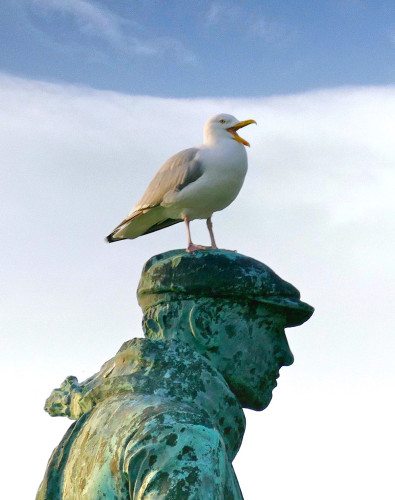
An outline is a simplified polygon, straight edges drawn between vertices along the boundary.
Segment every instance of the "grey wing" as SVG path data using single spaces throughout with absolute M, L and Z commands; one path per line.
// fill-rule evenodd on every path
M 180 191 L 186 186 L 197 180 L 204 172 L 204 168 L 201 162 L 196 158 L 200 148 L 189 148 L 178 153 L 165 162 L 153 179 L 146 190 L 143 196 L 130 213 L 112 232 L 107 238 L 108 241 L 114 241 L 110 237 L 117 232 L 118 229 L 142 214 L 148 211 L 152 208 L 160 206 L 164 196 L 170 191 Z M 154 231 L 170 224 L 174 224 L 180 221 L 172 221 L 168 220 L 160 223 L 160 228 L 158 224 L 148 232 Z
M 198 148 L 189 148 L 178 153 L 164 163 L 151 182 L 142 197 L 133 209 L 132 213 L 143 209 L 150 208 L 160 205 L 165 195 L 170 191 L 180 191 L 185 187 L 199 178 L 204 172 L 204 168 L 202 164 L 197 158 Z

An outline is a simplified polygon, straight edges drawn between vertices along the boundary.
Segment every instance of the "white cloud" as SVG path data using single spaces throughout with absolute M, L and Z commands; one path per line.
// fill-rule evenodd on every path
M 108 46 L 117 51 L 133 56 L 137 55 L 155 57 L 171 56 L 179 62 L 190 64 L 197 64 L 197 58 L 193 52 L 185 47 L 180 40 L 169 37 L 154 37 L 147 34 L 143 36 L 141 32 L 145 30 L 135 22 L 120 16 L 98 4 L 87 0 L 30 0 L 28 4 L 29 9 L 34 8 L 35 15 L 42 16 L 46 13 L 54 13 L 70 17 L 79 33 L 89 39 L 99 39 L 106 42 Z
M 7 341 L 3 347 L 2 371 L 6 384 L 4 399 L 10 408 L 19 408 L 22 393 L 27 413 L 12 411 L 5 443 L 15 460 L 20 460 L 20 429 L 28 425 L 32 430 L 23 436 L 24 461 L 30 465 L 18 490 L 22 498 L 32 498 L 44 472 L 47 459 L 70 422 L 48 418 L 41 408 L 49 391 L 71 373 L 84 380 L 115 352 L 124 340 L 141 334 L 140 315 L 134 294 L 143 263 L 154 253 L 186 245 L 185 227 L 179 225 L 130 242 L 105 245 L 102 239 L 132 207 L 161 163 L 177 150 L 200 143 L 204 120 L 220 111 L 229 112 L 242 119 L 255 118 L 259 125 L 244 129 L 243 136 L 251 142 L 249 170 L 244 187 L 235 203 L 214 217 L 214 228 L 219 245 L 254 257 L 266 263 L 301 290 L 303 298 L 317 308 L 310 322 L 288 333 L 296 364 L 283 370 L 271 406 L 261 414 L 248 413 L 248 431 L 235 467 L 247 499 L 260 500 L 264 479 L 267 498 L 341 498 L 342 491 L 361 500 L 371 499 L 376 487 L 379 498 L 392 488 L 392 476 L 387 472 L 391 457 L 388 442 L 395 410 L 390 394 L 394 350 L 392 282 L 394 277 L 394 145 L 395 87 L 347 88 L 260 99 L 164 99 L 124 95 L 71 86 L 41 83 L 0 75 L 0 150 L 3 159 L 0 184 L 2 235 L 3 330 Z M 11 460 L 3 495 L 10 499 L 19 476 Z M 192 233 L 198 243 L 209 242 L 204 222 L 193 222 Z M 279 485 L 285 474 L 291 481 Z M 321 488 L 328 483 L 327 494 Z

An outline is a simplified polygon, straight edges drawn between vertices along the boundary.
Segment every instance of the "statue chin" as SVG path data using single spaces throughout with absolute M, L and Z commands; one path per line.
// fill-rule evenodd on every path
M 269 393 L 257 396 L 254 400 L 249 402 L 250 403 L 242 406 L 256 411 L 261 411 L 267 408 L 267 407 L 270 403 L 272 399 L 272 392 Z
M 236 389 L 232 387 L 232 389 L 237 396 L 243 408 L 251 409 L 257 411 L 261 411 L 265 409 L 270 403 L 272 399 L 272 389 L 268 389 L 264 391 L 259 391 L 255 389 L 245 387 Z

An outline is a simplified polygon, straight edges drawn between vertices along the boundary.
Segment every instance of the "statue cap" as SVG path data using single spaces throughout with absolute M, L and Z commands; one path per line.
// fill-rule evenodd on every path
M 300 293 L 294 286 L 282 279 L 266 265 L 252 258 L 234 252 L 223 250 L 211 250 L 188 253 L 184 250 L 173 250 L 151 257 L 144 266 L 137 292 L 138 301 L 144 312 L 148 308 L 163 303 L 167 303 L 177 300 L 184 300 L 202 298 L 225 298 L 237 301 L 254 301 L 265 304 L 284 313 L 287 321 L 286 327 L 297 326 L 308 320 L 314 312 L 314 308 L 308 304 L 300 300 Z

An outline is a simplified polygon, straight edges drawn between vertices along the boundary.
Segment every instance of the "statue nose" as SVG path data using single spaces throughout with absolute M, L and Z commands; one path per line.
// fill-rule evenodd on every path
M 291 352 L 289 348 L 288 348 L 286 353 L 285 353 L 283 362 L 284 366 L 288 366 L 292 365 L 294 361 L 294 357 L 292 352 Z
M 276 359 L 281 366 L 288 366 L 292 365 L 294 361 L 294 357 L 292 353 L 289 348 L 288 346 L 286 349 L 279 349 L 276 353 L 275 355 Z
M 292 365 L 294 361 L 294 357 L 291 351 L 286 337 L 284 332 L 284 334 L 281 343 L 278 344 L 276 349 L 275 350 L 275 356 L 278 362 L 281 363 L 281 366 L 288 366 Z

